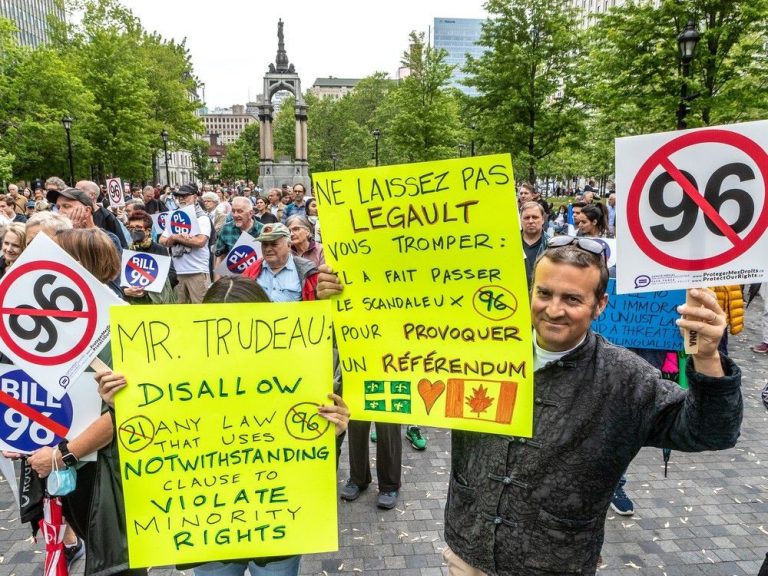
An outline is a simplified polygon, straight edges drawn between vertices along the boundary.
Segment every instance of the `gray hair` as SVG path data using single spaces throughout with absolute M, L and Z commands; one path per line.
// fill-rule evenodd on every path
M 59 192 L 68 187 L 64 180 L 58 177 L 53 176 L 48 178 L 45 182 L 45 187 L 51 186 L 55 186 Z
M 208 192 L 203 193 L 201 199 L 203 201 L 209 201 L 207 200 L 213 201 L 217 203 L 219 203 L 220 199 L 217 193 L 210 191 L 206 191 Z

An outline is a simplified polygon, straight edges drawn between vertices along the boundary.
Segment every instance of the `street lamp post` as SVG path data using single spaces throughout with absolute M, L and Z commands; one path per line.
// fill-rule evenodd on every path
M 374 158 L 375 162 L 375 166 L 379 166 L 379 139 L 381 135 L 381 131 L 377 128 L 373 130 L 372 134 L 374 138 L 375 144 Z
M 463 157 L 463 153 L 465 148 L 465 144 L 464 143 L 460 143 L 458 144 L 459 158 L 461 158 Z
M 475 156 L 475 134 L 476 126 L 475 122 L 471 122 L 470 126 L 472 133 L 470 145 L 470 154 L 471 156 Z
M 335 172 L 336 168 L 337 158 L 338 158 L 336 153 L 334 151 L 331 155 L 331 157 L 333 165 L 333 169 Z
M 683 32 L 678 35 L 677 39 L 682 67 L 682 79 L 680 97 L 680 101 L 677 113 L 677 129 L 681 130 L 686 128 L 687 124 L 685 119 L 689 108 L 688 102 L 698 95 L 688 95 L 688 79 L 690 72 L 690 64 L 693 58 L 697 44 L 700 38 L 700 34 L 696 29 L 693 21 L 689 20 Z
M 71 141 L 71 130 L 73 119 L 69 116 L 64 116 L 61 121 L 65 129 L 66 133 L 68 152 L 69 176 L 69 185 L 74 187 L 74 180 L 73 157 Z
M 168 143 L 168 134 L 167 130 L 163 129 L 160 135 L 163 141 L 164 153 L 165 164 L 166 178 L 166 184 L 170 186 L 170 182 L 169 161 L 167 145 Z
M 244 156 L 245 170 L 245 185 L 248 186 L 249 178 L 249 170 L 248 163 L 249 155 L 247 151 L 244 151 L 243 156 Z

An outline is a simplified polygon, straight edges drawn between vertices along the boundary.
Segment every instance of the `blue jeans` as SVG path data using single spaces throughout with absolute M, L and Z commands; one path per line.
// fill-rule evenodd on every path
M 195 576 L 244 576 L 246 568 L 251 576 L 297 576 L 299 572 L 299 568 L 301 556 L 297 555 L 285 559 L 269 563 L 265 566 L 259 566 L 252 561 L 228 562 L 212 562 L 201 565 L 194 568 L 194 572 Z

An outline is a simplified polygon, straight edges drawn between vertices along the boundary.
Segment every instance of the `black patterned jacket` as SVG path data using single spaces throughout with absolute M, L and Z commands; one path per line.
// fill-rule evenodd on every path
M 535 372 L 534 431 L 532 439 L 456 431 L 452 432 L 452 467 L 446 511 L 445 539 L 452 550 L 468 564 L 491 575 L 526 576 L 594 574 L 604 535 L 604 522 L 615 485 L 642 446 L 664 447 L 682 451 L 720 450 L 735 446 L 742 418 L 741 371 L 730 359 L 723 358 L 724 378 L 710 378 L 694 372 L 689 362 L 687 391 L 662 378 L 660 372 L 626 349 L 613 345 L 590 331 L 584 343 L 571 353 Z

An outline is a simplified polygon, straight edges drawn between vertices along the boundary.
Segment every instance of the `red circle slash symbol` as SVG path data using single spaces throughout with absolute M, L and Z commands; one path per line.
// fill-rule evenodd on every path
M 70 361 L 85 351 L 96 330 L 97 318 L 96 302 L 92 292 L 85 280 L 65 265 L 50 261 L 34 261 L 17 266 L 11 269 L 0 288 L 0 313 L 2 317 L 0 324 L 0 341 L 19 357 L 31 363 L 42 366 L 56 366 Z M 67 323 L 79 319 L 86 319 L 82 336 L 70 349 L 55 355 L 49 355 L 59 341 L 57 323 Z M 39 309 L 27 303 L 14 306 L 7 306 L 8 293 L 18 294 L 18 290 L 13 291 L 14 284 L 25 275 L 31 275 L 23 279 L 37 278 L 32 292 Z M 68 286 L 50 287 L 55 286 L 59 278 L 65 278 L 75 285 L 76 290 Z M 27 328 L 28 322 L 24 326 L 19 320 L 25 317 L 33 319 L 33 328 Z M 59 302 L 67 302 L 72 309 L 58 309 Z M 36 340 L 33 347 L 26 341 Z
M 688 133 L 669 141 L 652 154 L 640 168 L 631 184 L 627 200 L 628 228 L 639 248 L 654 261 L 670 268 L 688 271 L 699 271 L 723 265 L 743 254 L 757 242 L 768 227 L 768 155 L 757 143 L 743 135 L 726 130 L 712 129 Z M 663 185 L 674 181 L 681 187 L 684 193 L 682 202 L 678 207 L 662 206 L 655 211 L 660 215 L 672 217 L 684 213 L 680 228 L 673 231 L 662 230 L 654 232 L 657 240 L 668 241 L 679 240 L 687 235 L 695 223 L 699 209 L 704 212 L 706 226 L 713 234 L 726 237 L 733 246 L 721 253 L 697 259 L 685 259 L 670 255 L 660 249 L 648 236 L 640 221 L 640 207 L 642 195 L 651 175 L 660 166 L 667 172 L 658 179 L 662 184 L 659 190 L 663 191 Z M 718 198 L 719 186 L 726 175 L 736 175 L 741 177 L 742 181 L 754 178 L 753 170 L 743 163 L 724 166 L 715 171 L 711 179 L 718 187 L 710 191 L 708 183 L 706 194 L 700 194 L 691 176 L 676 166 L 670 159 L 671 155 L 685 148 L 700 144 L 721 144 L 738 149 L 752 159 L 759 169 L 763 182 L 763 206 L 752 229 L 742 238 L 738 233 L 747 229 L 752 221 L 754 204 L 752 198 L 743 191 L 728 191 Z M 728 225 L 712 202 L 720 206 L 726 199 L 737 200 L 742 211 L 737 221 Z M 694 217 L 686 219 L 686 213 Z M 655 186 L 652 182 L 651 195 Z M 741 193 L 737 198 L 734 192 Z M 721 173 L 725 168 L 726 174 Z

